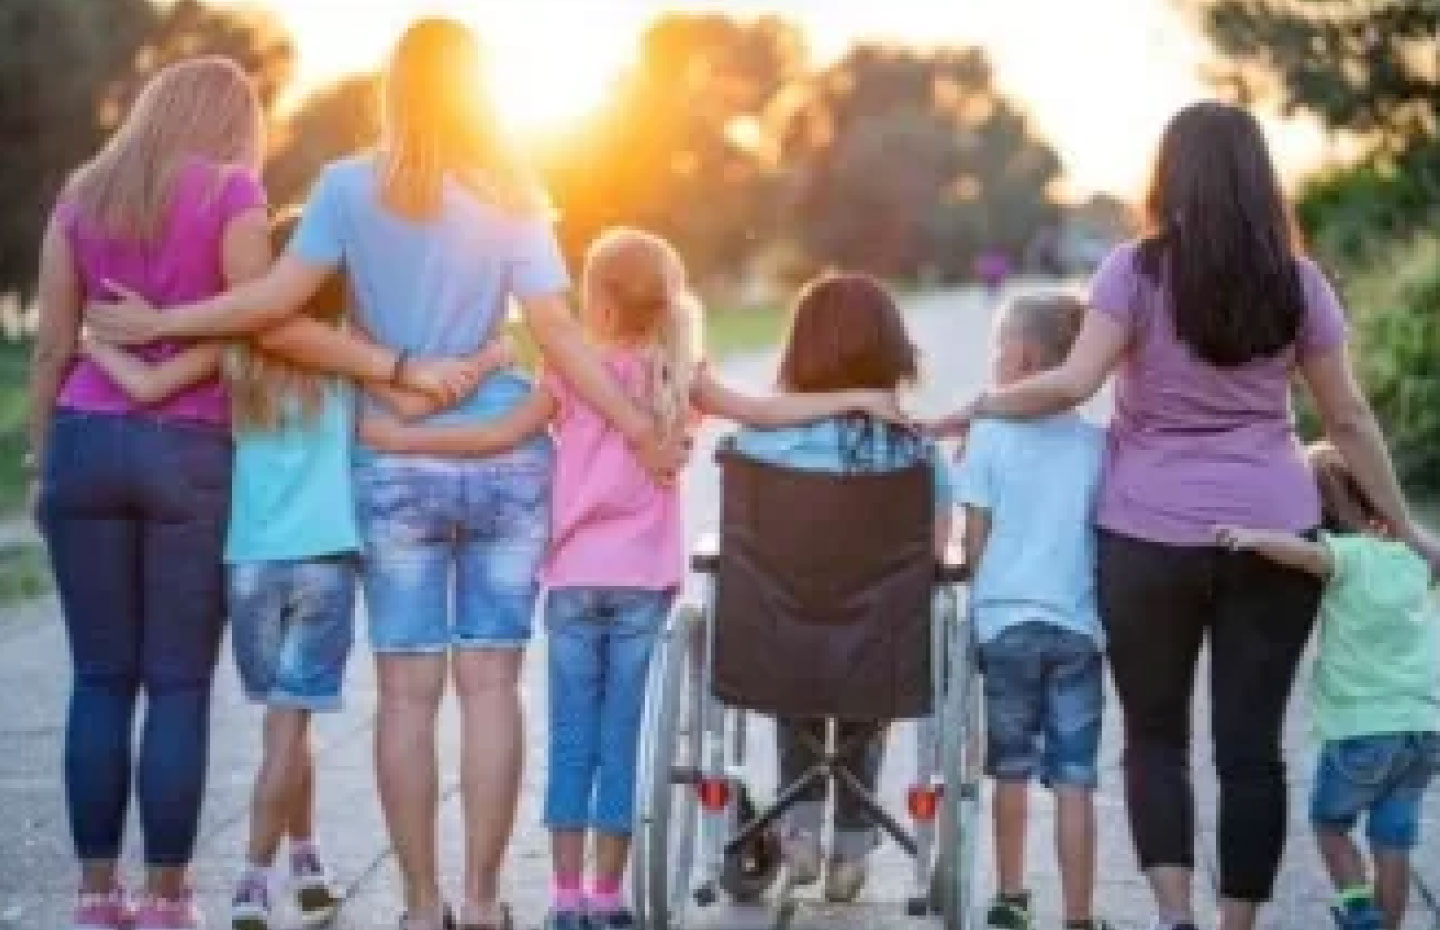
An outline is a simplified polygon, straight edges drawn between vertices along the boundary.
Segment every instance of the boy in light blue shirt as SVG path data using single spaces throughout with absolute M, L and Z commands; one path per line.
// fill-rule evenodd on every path
M 979 420 L 971 428 L 957 476 L 956 499 L 966 508 L 965 549 L 968 564 L 975 566 L 970 600 L 986 694 L 987 772 L 996 782 L 994 818 L 998 889 L 986 922 L 994 930 L 1029 930 L 1033 925 L 1029 895 L 1024 886 L 1024 849 L 1029 783 L 1036 776 L 1055 791 L 1066 930 L 1099 930 L 1107 925 L 1092 913 L 1095 834 L 1093 800 L 1103 701 L 1102 634 L 1096 605 L 1093 512 L 1104 452 L 1104 432 L 1074 412 L 1026 422 Z M 1047 294 L 1018 298 L 1005 309 L 996 327 L 992 354 L 993 380 L 1002 385 L 1059 365 L 1067 356 L 1083 321 L 1084 305 L 1069 296 Z

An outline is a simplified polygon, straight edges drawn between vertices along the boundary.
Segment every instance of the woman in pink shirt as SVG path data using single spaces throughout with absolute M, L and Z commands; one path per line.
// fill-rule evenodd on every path
M 977 417 L 1030 418 L 1069 409 L 1096 393 L 1113 371 L 1118 379 L 1099 509 L 1098 589 L 1115 681 L 1125 717 L 1127 801 L 1137 855 L 1151 882 L 1162 929 L 1193 930 L 1194 816 L 1189 774 L 1191 696 L 1201 645 L 1209 639 L 1213 738 L 1220 786 L 1219 835 L 1222 930 L 1248 930 L 1271 892 L 1286 835 L 1286 786 L 1279 738 L 1292 681 L 1316 616 L 1321 586 L 1303 573 L 1216 545 L 1217 524 L 1304 534 L 1321 524 L 1318 496 L 1295 435 L 1290 400 L 1291 377 L 1297 373 L 1315 402 L 1330 438 L 1386 521 L 1433 563 L 1440 563 L 1440 549 L 1415 523 L 1398 486 L 1380 431 L 1350 369 L 1342 309 L 1320 270 L 1302 256 L 1259 125 L 1241 108 L 1207 101 L 1182 110 L 1165 131 L 1147 201 L 1149 235 L 1112 253 L 1092 281 L 1090 314 L 1071 356 L 1064 366 L 983 395 L 949 421 L 954 427 Z

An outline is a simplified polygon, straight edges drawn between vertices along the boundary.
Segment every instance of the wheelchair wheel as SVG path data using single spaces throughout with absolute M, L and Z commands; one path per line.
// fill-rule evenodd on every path
M 783 862 L 779 838 L 772 827 L 766 830 L 732 854 L 727 855 L 719 881 L 721 887 L 734 902 L 753 903 L 762 899 L 778 877 Z M 757 811 L 744 784 L 740 782 L 737 800 L 738 823 L 745 824 L 755 816 Z
M 980 734 L 980 693 L 972 647 L 966 632 L 951 648 L 945 703 L 942 762 L 945 789 L 941 804 L 937 854 L 932 885 L 934 903 L 941 916 L 945 930 L 973 930 L 978 926 L 973 881 L 977 866 L 976 853 L 980 823 L 981 777 L 979 744 Z
M 691 875 L 697 846 L 698 804 L 695 783 L 700 762 L 701 741 L 698 674 L 692 664 L 693 624 L 699 623 L 699 616 L 683 611 L 663 636 L 652 669 L 642 749 L 640 786 L 632 876 L 636 913 L 646 930 L 677 930 L 689 901 Z

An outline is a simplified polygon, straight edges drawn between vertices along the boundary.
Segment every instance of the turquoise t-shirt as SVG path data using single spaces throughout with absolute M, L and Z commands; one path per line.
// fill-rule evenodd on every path
M 1103 641 L 1096 600 L 1094 514 L 1102 470 L 1105 442 L 1103 429 L 1072 413 L 1025 422 L 982 420 L 972 425 L 956 478 L 958 503 L 988 511 L 991 531 L 972 581 L 970 600 L 977 633 L 982 642 L 992 640 L 1008 628 L 1026 622 L 1044 622 Z
M 351 456 L 354 443 L 354 395 L 349 385 L 339 381 L 328 384 L 323 405 L 313 418 L 300 418 L 298 410 L 277 430 L 236 429 L 231 508 L 225 555 L 226 563 L 307 559 L 358 551 L 360 544 L 351 479 Z
M 288 251 L 309 264 L 345 269 L 356 306 L 355 316 L 370 336 L 386 346 L 424 356 L 451 356 L 471 353 L 495 336 L 504 322 L 510 299 L 549 296 L 569 290 L 570 282 L 549 217 L 513 215 L 483 201 L 452 181 L 445 184 L 440 212 L 431 219 L 416 222 L 393 213 L 382 204 L 374 155 L 362 155 L 334 162 L 322 172 L 310 194 Z M 433 422 L 472 423 L 508 413 L 530 394 L 530 381 L 516 370 L 489 377 L 475 393 L 455 407 L 432 417 Z
M 883 424 L 863 418 L 833 418 L 801 426 L 769 429 L 748 428 L 737 432 L 734 438 L 736 451 L 761 462 L 802 470 L 840 473 L 890 471 L 907 468 L 922 460 L 931 462 L 933 468 L 937 509 L 948 510 L 952 505 L 952 490 L 948 472 L 933 444 L 887 427 Z
M 1430 593 L 1431 577 L 1428 565 L 1404 543 L 1363 535 L 1325 535 L 1322 540 L 1332 555 L 1333 569 L 1321 606 L 1320 643 L 1313 676 L 1313 716 L 1317 734 L 1325 741 L 1377 734 L 1440 731 L 1440 614 Z

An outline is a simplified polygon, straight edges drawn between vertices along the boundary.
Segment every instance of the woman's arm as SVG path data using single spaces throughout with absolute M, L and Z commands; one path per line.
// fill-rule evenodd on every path
M 693 391 L 694 404 L 699 411 L 705 414 L 735 421 L 743 425 L 760 428 L 799 425 L 854 412 L 862 412 L 894 422 L 903 422 L 905 418 L 899 407 L 896 391 L 855 390 L 826 393 L 796 393 L 761 396 L 749 395 L 733 389 L 714 378 L 706 366 L 698 371 Z
M 548 391 L 537 388 L 519 408 L 500 418 L 480 424 L 450 426 L 410 424 L 384 416 L 366 416 L 361 423 L 359 435 L 365 444 L 377 450 L 397 453 L 484 457 L 506 451 L 545 427 L 556 413 L 556 402 Z
M 582 330 L 560 294 L 539 297 L 522 298 L 520 302 L 529 329 L 539 346 L 549 366 L 562 375 L 575 391 L 622 434 L 649 471 L 661 478 L 672 478 L 688 459 L 686 436 L 663 436 L 652 416 L 638 406 L 617 386 L 586 342 Z
M 445 409 L 448 405 L 424 393 L 383 384 L 367 384 L 367 392 L 378 399 L 400 418 L 409 420 L 423 418 Z M 514 348 L 507 335 L 492 340 L 475 353 L 464 358 L 471 364 L 477 385 L 495 372 L 515 364 Z
M 221 343 L 209 342 L 196 344 L 165 360 L 152 364 L 116 346 L 85 339 L 82 343 L 84 353 L 92 361 L 131 398 L 144 405 L 157 404 L 194 385 L 215 375 L 218 370 L 223 347 Z
M 30 380 L 29 443 L 35 466 L 39 467 L 43 460 L 50 422 L 59 391 L 75 357 L 79 341 L 83 303 L 82 289 L 74 264 L 70 245 L 59 220 L 52 216 L 44 234 L 37 291 L 38 323 L 33 347 Z
M 1221 526 L 1215 528 L 1216 541 L 1220 545 L 1234 551 L 1246 551 L 1253 552 L 1282 566 L 1306 572 L 1321 578 L 1329 578 L 1334 570 L 1334 560 L 1329 549 L 1325 545 L 1297 536 L 1274 531 L 1252 530 L 1236 527 Z
M 1414 519 L 1399 483 L 1379 425 L 1367 400 L 1355 379 L 1347 347 L 1342 344 L 1336 350 L 1306 356 L 1299 364 L 1301 375 L 1314 401 L 1327 436 L 1342 456 L 1366 497 L 1376 508 L 1396 535 L 1411 545 L 1436 569 L 1440 571 L 1440 546 Z
M 1070 354 L 1062 365 L 1030 376 L 1006 386 L 990 388 L 960 410 L 933 425 L 931 430 L 942 436 L 962 434 L 971 422 L 978 417 L 1005 419 L 1029 419 L 1067 411 L 1088 400 L 1098 392 L 1123 355 L 1128 343 L 1128 331 L 1104 312 L 1092 309 L 1086 315 L 1084 323 Z

